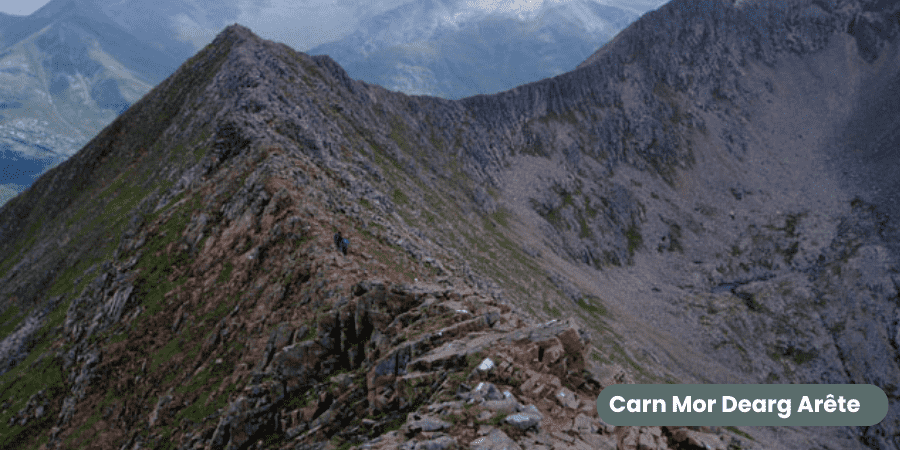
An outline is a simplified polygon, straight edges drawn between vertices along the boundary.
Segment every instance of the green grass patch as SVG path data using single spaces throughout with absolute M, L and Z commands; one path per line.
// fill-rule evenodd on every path
M 206 313 L 198 319 L 200 325 L 207 323 L 211 326 L 215 325 L 220 319 L 224 318 L 233 307 L 237 300 L 238 295 L 234 295 L 229 301 L 221 302 L 212 310 Z
M 237 390 L 237 383 L 232 383 L 227 386 L 220 395 L 212 399 L 212 394 L 219 386 L 214 380 L 213 385 L 208 386 L 209 390 L 200 394 L 192 404 L 181 410 L 176 413 L 176 420 L 187 420 L 196 423 L 201 423 L 204 419 L 227 405 L 228 401 L 229 395 Z
M 222 270 L 219 274 L 216 280 L 216 284 L 226 283 L 231 280 L 232 271 L 234 266 L 230 261 L 226 261 Z
M 144 253 L 137 265 L 140 274 L 139 280 L 136 284 L 136 293 L 138 298 L 142 298 L 146 312 L 150 316 L 157 314 L 163 310 L 165 295 L 185 282 L 187 278 L 182 276 L 172 281 L 174 271 L 184 267 L 191 262 L 191 256 L 185 252 L 175 250 L 170 253 L 166 251 L 166 247 L 180 238 L 182 233 L 188 225 L 193 212 L 199 210 L 199 198 L 180 205 L 172 214 L 153 237 L 149 238 L 144 248 Z
M 593 351 L 592 353 L 591 351 L 591 358 L 595 361 L 597 361 L 602 363 L 607 364 L 611 363 L 612 361 L 604 357 L 602 354 L 597 351 Z
M 100 420 L 101 416 L 100 408 L 97 408 L 88 420 L 73 433 L 66 438 L 64 443 L 68 445 L 71 441 L 80 442 L 79 449 L 84 448 L 92 439 L 79 439 L 85 431 L 89 430 Z
M 27 251 L 31 249 L 36 241 L 38 236 L 39 231 L 43 228 L 43 221 L 38 221 L 31 225 L 27 231 L 26 237 L 22 246 L 21 250 Z
M 558 318 L 562 315 L 559 309 L 554 306 L 550 306 L 549 304 L 545 304 L 544 307 L 544 311 L 554 318 Z
M 642 247 L 643 243 L 643 239 L 638 226 L 635 224 L 633 224 L 627 229 L 625 234 L 628 242 L 628 247 L 629 255 L 633 256 L 636 250 Z
M 20 315 L 20 309 L 14 305 L 10 305 L 0 316 L 0 338 L 3 338 L 7 336 L 15 330 L 24 318 L 24 315 Z
M 63 397 L 66 391 L 63 381 L 65 375 L 59 362 L 49 354 L 32 368 L 31 365 L 48 350 L 50 341 L 49 336 L 46 341 L 34 348 L 26 359 L 16 367 L 0 376 L 0 397 L 12 403 L 5 413 L 0 413 L 0 449 L 13 449 L 24 448 L 29 443 L 36 442 L 39 436 L 45 435 L 47 431 L 56 421 L 56 409 L 53 405 L 54 399 Z M 40 390 L 44 391 L 45 398 L 49 400 L 50 410 L 45 412 L 45 416 L 41 419 L 29 421 L 25 426 L 14 425 L 9 427 L 9 419 L 26 405 L 29 398 Z
M 151 371 L 155 371 L 158 369 L 159 365 L 172 359 L 174 355 L 182 353 L 184 350 L 183 340 L 179 339 L 172 339 L 152 355 Z
M 745 432 L 742 431 L 733 426 L 725 426 L 724 428 L 728 430 L 733 433 L 745 438 L 751 440 L 755 442 L 756 440 L 750 435 Z
M 587 223 L 585 218 L 579 214 L 579 225 L 580 229 L 579 233 L 579 237 L 583 239 L 590 238 L 594 235 L 593 234 Z
M 434 128 L 431 128 L 429 136 L 429 139 L 432 145 L 438 152 L 442 152 L 444 148 L 444 143 L 435 133 Z
M 310 405 L 315 400 L 315 396 L 311 389 L 301 392 L 299 390 L 287 395 L 284 405 L 283 410 L 290 411 L 295 409 L 304 408 Z
M 502 207 L 499 207 L 495 212 L 490 215 L 496 223 L 503 227 L 508 227 L 509 221 L 509 217 L 512 215 L 509 211 Z
M 391 129 L 389 136 L 404 152 L 409 153 L 411 152 L 411 147 L 405 137 L 407 130 L 399 118 L 400 117 L 393 117 L 391 121 Z
M 408 204 L 409 200 L 406 194 L 399 188 L 394 190 L 392 193 L 392 200 L 395 204 L 400 205 L 404 205 Z
M 490 419 L 486 421 L 478 421 L 479 424 L 489 425 L 499 427 L 507 417 L 507 414 L 500 412 L 498 412 Z
M 589 313 L 593 315 L 606 316 L 608 315 L 608 311 L 602 303 L 599 298 L 591 296 L 587 296 L 589 297 L 584 297 L 578 301 L 578 305 L 583 309 Z
M 588 217 L 592 218 L 592 219 L 596 217 L 599 211 L 595 208 L 591 206 L 589 200 L 585 195 L 584 199 L 585 211 L 587 213 Z
M 101 260 L 97 259 L 83 259 L 73 266 L 69 266 L 65 271 L 57 277 L 47 293 L 49 297 L 68 294 L 72 297 L 80 295 L 91 279 L 91 276 L 83 276 L 86 270 L 91 266 Z M 83 277 L 77 285 L 74 282 L 79 276 Z

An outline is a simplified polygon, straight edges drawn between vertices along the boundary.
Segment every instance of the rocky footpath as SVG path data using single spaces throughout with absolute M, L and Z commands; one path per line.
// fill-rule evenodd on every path
M 284 322 L 272 331 L 263 356 L 246 387 L 238 391 L 218 415 L 216 426 L 172 435 L 179 449 L 296 448 L 345 448 L 347 442 L 360 449 L 488 449 L 543 448 L 612 449 L 725 448 L 742 444 L 741 438 L 723 436 L 722 431 L 679 428 L 615 429 L 596 418 L 595 394 L 606 385 L 629 381 L 623 370 L 588 363 L 589 335 L 571 320 L 529 325 L 507 306 L 470 290 L 463 291 L 426 285 L 407 286 L 364 281 L 351 287 L 351 296 L 323 313 L 316 328 Z M 148 423 L 152 428 L 175 405 L 165 396 L 152 412 Z

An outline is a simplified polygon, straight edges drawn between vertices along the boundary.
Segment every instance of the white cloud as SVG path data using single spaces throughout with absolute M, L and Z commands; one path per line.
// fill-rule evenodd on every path
M 184 13 L 180 13 L 172 18 L 172 23 L 174 28 L 178 35 L 178 40 L 189 42 L 197 48 L 201 48 L 211 41 L 220 30 L 217 28 L 208 28 L 200 25 Z
M 354 31 L 362 18 L 368 17 L 388 11 L 412 0 L 390 0 L 373 4 L 356 0 L 311 0 L 303 1 L 281 0 L 258 1 L 250 0 L 239 1 L 241 14 L 232 21 L 246 26 L 262 37 L 286 44 L 298 50 L 305 51 L 315 46 L 340 39 Z

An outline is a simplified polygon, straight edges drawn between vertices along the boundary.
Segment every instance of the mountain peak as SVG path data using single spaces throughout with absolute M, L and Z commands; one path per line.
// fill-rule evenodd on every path
M 225 42 L 239 43 L 249 40 L 261 41 L 261 39 L 248 28 L 237 23 L 235 23 L 224 28 L 223 31 L 218 34 L 211 44 L 213 46 L 221 46 Z

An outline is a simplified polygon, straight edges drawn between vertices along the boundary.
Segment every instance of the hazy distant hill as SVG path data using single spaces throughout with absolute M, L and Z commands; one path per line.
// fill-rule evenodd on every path
M 165 77 L 190 54 L 186 47 L 181 54 L 159 50 L 152 43 L 139 40 L 104 16 L 88 1 L 56 0 L 27 17 L 6 16 L 0 41 L 0 168 L 0 202 L 5 201 L 5 196 L 30 185 L 42 171 L 64 160 L 79 149 L 100 130 Z
M 310 49 L 310 54 L 327 54 L 343 65 L 351 76 L 408 94 L 431 95 L 453 99 L 502 91 L 523 84 L 563 73 L 572 69 L 641 14 L 664 2 L 609 2 L 605 5 L 594 0 L 549 1 L 512 3 L 495 2 L 465 2 L 457 0 L 428 0 L 404 5 L 363 22 L 358 31 L 340 40 Z

